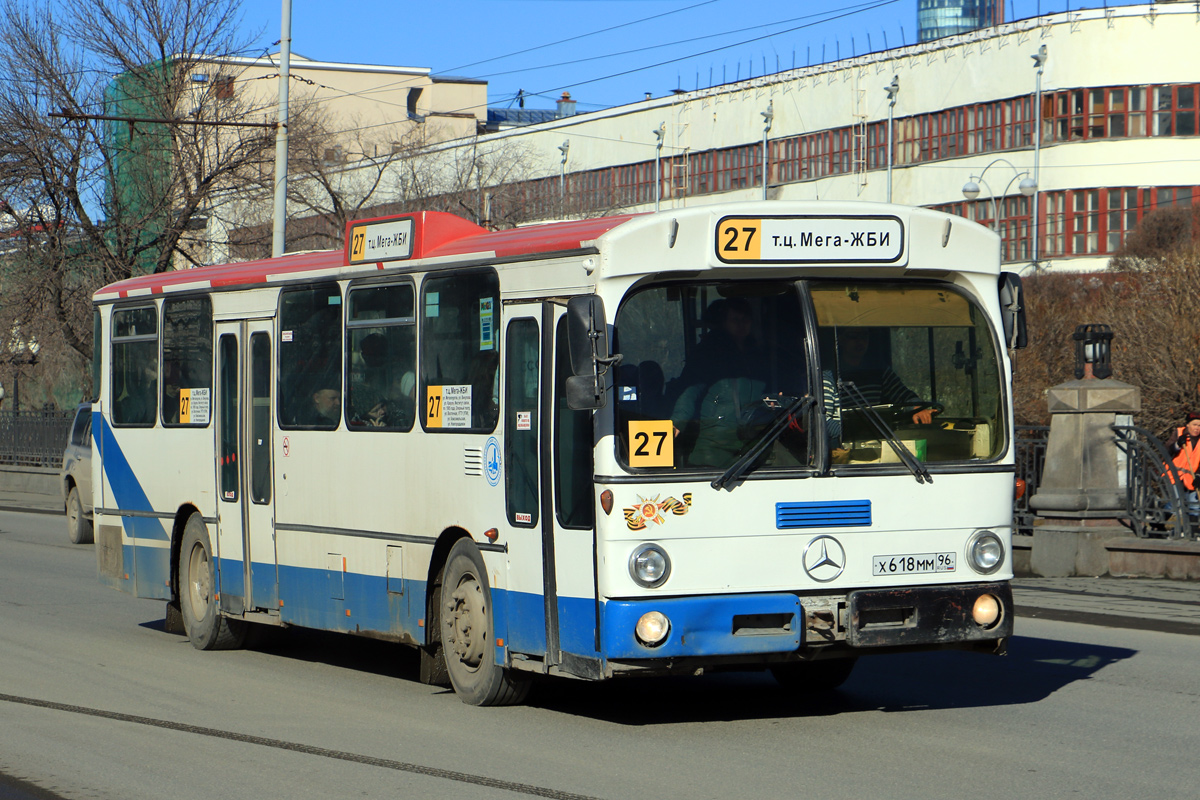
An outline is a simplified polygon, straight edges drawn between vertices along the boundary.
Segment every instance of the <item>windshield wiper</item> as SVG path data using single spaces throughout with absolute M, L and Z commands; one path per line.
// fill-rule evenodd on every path
M 741 456 L 720 476 L 711 482 L 712 488 L 718 490 L 741 477 L 767 448 L 773 444 L 788 426 L 794 415 L 806 413 L 816 401 L 810 394 L 796 398 L 784 398 L 790 402 L 765 431 L 757 438 L 749 449 Z M 778 406 L 778 399 L 767 395 L 762 401 L 769 406 Z
M 842 397 L 847 397 L 854 408 L 860 409 L 882 437 L 890 446 L 919 483 L 932 483 L 932 477 L 925 467 L 897 437 L 888 424 L 868 402 L 854 382 L 838 380 L 838 386 Z

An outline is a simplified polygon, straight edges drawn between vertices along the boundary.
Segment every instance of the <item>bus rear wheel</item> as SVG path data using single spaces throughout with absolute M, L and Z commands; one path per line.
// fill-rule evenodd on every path
M 857 661 L 857 657 L 843 658 L 804 662 L 792 662 L 773 665 L 770 669 L 773 676 L 782 687 L 797 694 L 817 694 L 832 691 L 842 685 L 849 677 Z
M 246 622 L 224 618 L 219 612 L 216 588 L 216 570 L 212 555 L 212 549 L 206 526 L 199 514 L 193 514 L 186 523 L 180 550 L 178 569 L 180 602 L 185 631 L 193 647 L 202 650 L 236 649 L 243 645 L 246 634 Z
M 486 569 L 479 551 L 471 539 L 464 538 L 455 543 L 449 554 L 444 573 L 440 597 L 441 648 L 450 680 L 456 693 L 464 703 L 479 706 L 508 705 L 519 703 L 528 695 L 529 682 L 513 679 L 509 670 L 495 664 L 494 621 Z

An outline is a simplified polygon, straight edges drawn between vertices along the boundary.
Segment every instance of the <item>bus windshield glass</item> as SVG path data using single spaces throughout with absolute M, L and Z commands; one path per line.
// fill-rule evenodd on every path
M 944 285 L 867 283 L 839 281 L 741 281 L 684 283 L 648 287 L 632 294 L 622 305 L 615 320 L 616 348 L 624 356 L 616 377 L 617 441 L 622 461 L 632 469 L 710 472 L 725 470 L 769 432 L 770 443 L 756 460 L 752 471 L 811 470 L 817 466 L 816 447 L 825 447 L 831 464 L 890 464 L 900 460 L 875 423 L 883 421 L 919 461 L 932 463 L 993 459 L 1002 451 L 1002 398 L 998 348 L 983 311 L 964 295 Z M 789 406 L 807 394 L 819 401 L 778 430 Z

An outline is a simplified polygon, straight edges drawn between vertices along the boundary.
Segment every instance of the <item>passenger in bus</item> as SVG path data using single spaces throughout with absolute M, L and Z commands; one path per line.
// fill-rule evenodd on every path
M 178 362 L 170 359 L 164 362 L 163 377 L 163 405 L 162 412 L 164 424 L 175 424 L 179 423 L 181 390 L 183 381 L 181 368 Z
M 494 425 L 498 415 L 499 399 L 499 369 L 500 359 L 499 352 L 495 350 L 479 351 L 472 359 L 469 377 L 469 382 L 472 388 L 472 427 L 489 427 Z
M 704 319 L 708 329 L 682 370 L 679 381 L 685 387 L 673 407 L 671 418 L 676 437 L 694 441 L 685 462 L 694 466 L 727 466 L 754 433 L 754 415 L 762 406 L 762 400 L 767 388 L 767 362 L 764 354 L 751 333 L 753 321 L 751 306 L 743 298 L 715 300 L 705 312 Z
M 353 363 L 350 390 L 348 397 L 352 421 L 371 423 L 372 415 L 378 417 L 378 407 L 385 402 L 388 391 L 388 358 L 389 348 L 387 339 L 382 333 L 374 332 L 362 338 L 358 345 L 359 354 L 357 360 Z
M 339 420 L 341 409 L 341 394 L 338 388 L 327 387 L 316 390 L 311 396 L 311 402 L 308 407 L 302 410 L 297 420 L 297 424 L 304 426 L 325 427 L 336 426 Z
M 114 420 L 122 424 L 153 424 L 156 405 L 158 366 L 157 358 L 151 358 L 145 364 L 138 366 L 126 364 L 127 370 L 122 388 L 115 398 Z
M 397 375 L 390 383 L 386 392 L 364 415 L 355 415 L 350 424 L 370 426 L 407 429 L 411 427 L 415 419 L 415 374 L 411 370 Z

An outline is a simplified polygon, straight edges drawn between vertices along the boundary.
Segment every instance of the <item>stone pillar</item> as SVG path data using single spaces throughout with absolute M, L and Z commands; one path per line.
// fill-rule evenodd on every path
M 1129 533 L 1118 521 L 1126 509 L 1126 492 L 1121 455 L 1110 427 L 1119 414 L 1132 414 L 1140 410 L 1140 389 L 1115 379 L 1084 379 L 1065 382 L 1047 391 L 1051 423 L 1041 481 L 1029 504 L 1039 518 L 1035 523 L 1031 561 L 1032 573 L 1043 576 L 1098 575 L 1108 573 L 1108 555 L 1103 541 Z

